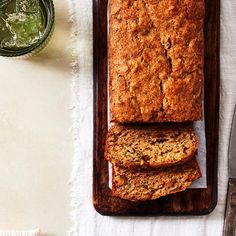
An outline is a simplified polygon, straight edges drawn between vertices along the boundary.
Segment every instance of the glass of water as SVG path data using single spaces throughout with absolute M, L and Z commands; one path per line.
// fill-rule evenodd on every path
M 32 55 L 42 50 L 46 46 L 50 39 L 53 32 L 54 24 L 54 9 L 53 0 L 0 0 L 0 56 L 11 57 L 20 57 Z

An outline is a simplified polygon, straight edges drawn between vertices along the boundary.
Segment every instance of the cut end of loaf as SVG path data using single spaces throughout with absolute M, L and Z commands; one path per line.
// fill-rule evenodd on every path
M 193 129 L 191 125 L 187 124 L 177 125 L 179 126 L 168 124 L 157 124 L 153 125 L 114 125 L 108 132 L 106 144 L 106 151 L 105 155 L 107 160 L 108 160 L 114 165 L 124 168 L 155 168 L 174 165 L 182 163 L 192 158 L 197 151 L 198 141 Z
M 197 162 L 195 158 L 179 166 L 161 168 L 157 170 L 145 170 L 141 171 L 125 169 L 113 165 L 113 173 L 112 194 L 113 196 L 132 201 L 137 201 L 154 200 L 167 195 L 183 191 L 192 184 L 192 182 L 196 180 L 201 177 L 201 173 Z

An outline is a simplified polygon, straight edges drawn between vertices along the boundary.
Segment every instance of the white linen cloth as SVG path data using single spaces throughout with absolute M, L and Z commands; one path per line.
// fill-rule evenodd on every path
M 36 230 L 26 231 L 12 231 L 14 230 L 10 231 L 0 231 L 0 236 L 40 236 L 40 232 L 39 229 L 34 229 Z
M 190 217 L 143 217 L 139 218 L 135 217 L 104 217 L 95 212 L 92 201 L 92 172 L 93 108 L 93 102 L 92 39 L 92 0 L 69 0 L 71 4 L 71 11 L 74 13 L 73 18 L 75 25 L 74 31 L 75 39 L 75 61 L 79 62 L 74 64 L 73 103 L 74 140 L 75 144 L 74 170 L 72 178 L 73 188 L 72 196 L 74 225 L 72 235 L 77 236 L 104 236 L 108 235 L 119 236 L 146 236 L 159 235 L 172 236 L 176 235 L 207 236 L 222 236 L 226 192 L 228 176 L 227 171 L 227 154 L 229 135 L 234 105 L 236 101 L 236 2 L 231 0 L 223 0 L 221 6 L 221 92 L 220 115 L 220 126 L 218 182 L 218 203 L 216 208 L 210 215 Z

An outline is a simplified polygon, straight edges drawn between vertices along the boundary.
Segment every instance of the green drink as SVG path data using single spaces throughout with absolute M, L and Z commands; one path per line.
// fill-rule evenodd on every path
M 54 21 L 54 12 L 53 5 L 52 1 L 46 0 L 0 0 L 0 56 L 2 51 L 6 54 L 3 56 L 18 56 L 26 54 L 33 51 L 37 48 L 45 44 L 52 30 Z

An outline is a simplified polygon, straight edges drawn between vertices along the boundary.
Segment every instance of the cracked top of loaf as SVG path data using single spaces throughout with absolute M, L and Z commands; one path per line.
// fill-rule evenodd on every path
M 202 105 L 203 70 L 204 58 L 204 37 L 203 32 L 204 10 L 204 0 L 110 0 L 109 13 L 109 91 L 111 119 L 118 122 L 172 122 L 193 121 L 201 119 Z

